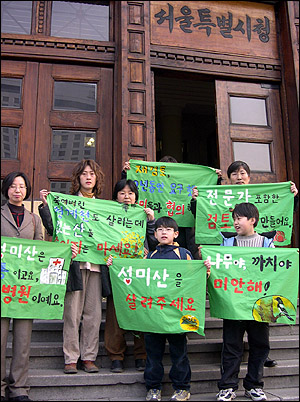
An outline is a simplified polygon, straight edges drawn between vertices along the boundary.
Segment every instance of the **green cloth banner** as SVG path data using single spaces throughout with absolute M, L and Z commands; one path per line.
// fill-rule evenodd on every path
M 22 239 L 2 236 L 1 239 L 1 317 L 6 317 L 24 319 L 62 319 L 63 315 L 64 301 L 67 281 L 71 258 L 71 246 L 62 244 L 54 244 L 50 242 L 35 240 Z
M 277 246 L 283 246 L 291 244 L 291 240 L 293 221 L 293 213 L 294 197 L 290 189 L 291 182 L 277 183 L 242 185 L 202 186 L 198 188 L 199 194 L 197 198 L 195 234 L 196 243 L 205 244 L 216 244 L 220 245 L 222 241 L 222 237 L 219 232 L 235 232 L 232 216 L 232 211 L 236 204 L 247 202 L 254 204 L 258 208 L 259 214 L 259 221 L 255 232 L 260 233 L 277 230 L 274 243 Z
M 218 176 L 214 169 L 206 166 L 178 163 L 149 162 L 137 160 L 130 160 L 130 165 L 131 169 L 127 171 L 127 178 L 135 181 L 139 192 L 139 205 L 150 208 L 154 210 L 156 219 L 162 216 L 169 216 L 176 220 L 178 226 L 185 227 L 194 227 L 195 223 L 194 217 L 190 210 L 190 204 L 193 186 L 208 185 L 213 185 L 217 184 Z
M 53 235 L 53 241 L 58 241 L 61 243 L 76 243 L 78 246 L 78 254 L 75 260 L 97 264 L 104 264 L 110 255 L 125 258 L 143 258 L 144 254 L 144 244 L 147 221 L 147 217 L 143 207 L 136 205 L 125 205 L 114 201 L 94 199 L 51 192 L 47 197 L 55 231 Z
M 130 261 L 118 258 L 113 260 L 113 265 L 109 268 L 117 317 L 120 327 L 126 330 L 160 333 L 171 333 L 194 332 L 204 336 L 206 292 L 206 268 L 202 261 L 191 260 L 187 261 L 179 260 L 155 260 L 147 259 Z
M 209 258 L 212 265 L 208 285 L 210 312 L 211 317 L 238 320 L 253 320 L 274 323 L 296 324 L 296 320 L 299 274 L 299 250 L 295 248 L 267 248 L 235 247 L 203 246 L 202 255 L 204 260 Z

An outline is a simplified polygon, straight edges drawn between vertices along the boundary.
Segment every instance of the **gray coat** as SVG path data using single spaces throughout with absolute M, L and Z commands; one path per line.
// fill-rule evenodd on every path
M 24 218 L 22 223 L 20 227 L 18 228 L 12 215 L 7 203 L 1 206 L 1 236 L 13 237 L 20 238 L 36 240 L 43 240 L 43 232 L 41 220 L 39 216 L 35 214 L 30 212 L 25 208 L 24 211 Z

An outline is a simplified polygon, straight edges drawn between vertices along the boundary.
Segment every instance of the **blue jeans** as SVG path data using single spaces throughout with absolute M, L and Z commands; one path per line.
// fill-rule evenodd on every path
M 161 389 L 164 372 L 162 361 L 165 349 L 166 338 L 169 343 L 169 348 L 172 365 L 169 375 L 171 381 L 174 389 L 177 390 L 181 389 L 188 390 L 190 389 L 191 370 L 187 353 L 187 345 L 186 334 L 168 334 L 146 333 L 144 337 L 145 339 L 145 345 L 147 354 L 146 365 L 144 375 L 147 391 L 150 389 Z

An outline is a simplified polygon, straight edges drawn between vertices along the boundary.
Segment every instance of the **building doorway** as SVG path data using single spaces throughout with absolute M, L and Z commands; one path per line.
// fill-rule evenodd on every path
M 216 127 L 215 94 L 215 85 L 213 79 L 204 79 L 198 74 L 194 74 L 162 70 L 156 70 L 154 74 L 155 94 L 155 120 L 156 142 L 156 161 L 160 160 L 163 156 L 168 155 L 173 156 L 178 162 L 204 165 L 219 168 L 219 162 Z
M 251 183 L 261 183 L 282 182 L 287 180 L 285 149 L 283 138 L 279 85 L 264 83 L 244 82 L 219 80 L 215 77 L 178 71 L 162 70 L 155 70 L 154 75 L 155 107 L 156 157 L 157 162 L 165 155 L 171 155 L 179 162 L 203 165 L 221 169 L 223 173 L 224 184 L 229 184 L 226 177 L 227 168 L 235 160 L 244 160 L 251 168 Z

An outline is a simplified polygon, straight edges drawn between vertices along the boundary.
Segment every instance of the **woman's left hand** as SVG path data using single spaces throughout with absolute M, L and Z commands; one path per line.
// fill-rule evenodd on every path
M 295 184 L 296 183 L 291 182 L 291 191 L 294 195 L 294 197 L 298 194 L 298 190 Z
M 112 255 L 110 255 L 107 260 L 106 263 L 107 267 L 110 267 L 113 263 L 113 259 Z
M 150 208 L 144 208 L 144 210 L 147 215 L 147 219 L 150 221 L 154 220 L 154 211 Z
M 72 243 L 71 246 L 72 255 L 71 258 L 73 259 L 77 256 L 78 252 L 78 246 L 76 244 Z

